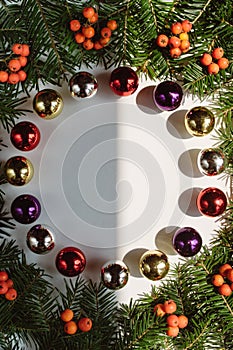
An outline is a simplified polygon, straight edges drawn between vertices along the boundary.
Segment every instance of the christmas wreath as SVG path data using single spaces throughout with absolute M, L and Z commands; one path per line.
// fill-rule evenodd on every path
M 183 0 L 169 1 L 161 0 L 85 1 L 61 0 L 35 0 L 9 1 L 1 0 L 0 16 L 1 20 L 0 41 L 0 117 L 3 128 L 10 132 L 17 119 L 26 114 L 22 106 L 33 88 L 39 89 L 39 82 L 58 86 L 79 68 L 84 65 L 91 67 L 101 65 L 108 69 L 114 66 L 133 66 L 137 73 L 153 79 L 179 80 L 187 91 L 201 99 L 212 98 L 214 109 L 218 122 L 218 146 L 228 160 L 224 172 L 231 184 L 233 152 L 232 123 L 233 101 L 233 4 L 232 0 L 221 1 L 213 0 Z M 18 231 L 5 206 L 5 193 L 1 189 L 0 226 L 1 243 L 0 248 L 0 309 L 0 349 L 27 349 L 31 347 L 38 349 L 179 349 L 232 349 L 233 305 L 232 247 L 233 239 L 232 193 L 230 194 L 227 208 L 220 220 L 220 226 L 208 248 L 204 247 L 197 255 L 174 266 L 170 275 L 159 287 L 153 286 L 151 291 L 126 305 L 117 303 L 114 292 L 107 290 L 103 284 L 98 284 L 78 278 L 64 281 L 64 292 L 55 288 L 43 269 L 34 264 L 27 263 L 26 255 L 11 237 L 10 231 Z M 6 182 L 5 173 L 1 171 L 1 185 Z M 6 146 L 1 139 L 1 150 Z M 78 326 L 74 319 L 81 321 Z

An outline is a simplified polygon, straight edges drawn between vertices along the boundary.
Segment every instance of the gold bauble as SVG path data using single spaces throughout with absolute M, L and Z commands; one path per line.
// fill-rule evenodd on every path
M 6 162 L 4 167 L 6 179 L 10 184 L 17 186 L 22 186 L 26 184 L 32 179 L 34 172 L 33 166 L 31 162 L 26 158 L 22 156 L 15 156 L 11 158 Z
M 40 91 L 39 91 L 35 96 L 33 100 L 33 108 L 38 115 L 42 118 L 48 120 L 56 118 L 62 111 L 63 107 L 63 100 L 60 94 L 54 90 L 52 89 L 45 89 Z
M 166 255 L 166 254 L 159 250 L 149 250 L 144 253 L 141 257 L 139 263 L 139 268 L 142 275 L 147 278 L 154 281 L 159 280 L 166 276 L 169 270 L 169 266 L 168 259 Z
M 215 122 L 215 119 L 213 114 L 210 110 L 205 107 L 201 106 L 199 106 L 193 108 L 186 113 L 185 118 L 185 125 L 187 132 L 193 136 L 201 137 L 207 135 L 213 130 Z

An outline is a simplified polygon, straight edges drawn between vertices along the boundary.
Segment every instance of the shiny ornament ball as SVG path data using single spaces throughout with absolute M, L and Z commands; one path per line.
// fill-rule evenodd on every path
M 139 80 L 137 75 L 135 71 L 132 68 L 128 67 L 119 67 L 112 71 L 110 78 L 109 86 L 116 95 L 121 96 L 129 96 L 133 94 L 137 89 L 139 84 Z
M 34 169 L 32 164 L 28 158 L 21 156 L 15 156 L 11 158 L 5 163 L 4 170 L 7 182 L 13 185 L 17 186 L 21 186 L 25 185 L 30 182 L 32 178 L 34 173 Z
M 56 257 L 56 261 L 55 262 L 57 270 L 63 275 L 67 277 L 74 277 L 82 273 L 85 268 L 86 264 L 86 259 L 84 253 L 79 249 L 75 247 L 71 246 L 70 247 L 66 247 L 59 251 L 59 252 Z
M 122 288 L 127 284 L 129 277 L 129 272 L 128 267 L 123 263 L 125 262 L 120 261 L 116 260 L 118 261 L 110 261 L 104 264 L 101 269 L 101 278 L 102 282 L 106 288 L 113 290 L 118 290 Z
M 216 217 L 223 214 L 226 209 L 227 205 L 227 199 L 225 193 L 219 189 L 214 187 L 209 187 L 200 191 L 197 197 L 197 207 L 200 213 L 205 216 L 212 217 Z
M 181 87 L 178 83 L 171 81 L 166 81 L 159 83 L 155 88 L 153 92 L 153 99 L 155 104 L 160 110 L 167 111 L 171 111 L 177 109 L 180 105 L 183 99 L 183 91 Z
M 98 84 L 96 78 L 91 74 L 87 72 L 83 71 L 76 73 L 69 81 L 69 90 L 72 97 L 78 100 L 79 100 L 92 97 L 96 94 L 98 86 Z
M 221 174 L 225 169 L 226 163 L 226 159 L 223 152 L 219 149 L 215 148 L 207 148 L 199 152 L 197 159 L 197 164 L 200 171 L 203 175 L 209 176 L 213 176 Z
M 30 151 L 37 147 L 39 143 L 40 139 L 40 132 L 36 125 L 35 126 L 32 122 L 24 121 L 17 124 L 12 128 L 10 136 L 11 141 L 14 147 L 21 151 Z
M 194 229 L 190 227 L 185 227 L 178 229 L 173 236 L 173 246 L 177 253 L 184 257 L 190 257 L 196 255 L 200 250 L 202 246 L 202 239 L 199 233 Z
M 11 207 L 11 213 L 13 218 L 18 222 L 22 224 L 30 224 L 37 220 L 40 215 L 41 211 L 41 206 L 37 198 L 32 195 L 28 194 L 24 194 L 19 196 L 12 202 Z
M 33 108 L 35 112 L 36 112 L 38 116 L 46 120 L 54 119 L 55 118 L 62 112 L 63 108 L 63 100 L 60 94 L 54 90 L 52 89 L 43 89 L 36 94 L 33 100 Z
M 210 110 L 205 107 L 199 106 L 200 107 L 195 107 L 190 110 L 186 113 L 185 118 L 184 120 L 186 129 L 190 135 L 198 137 L 202 137 L 207 135 L 213 130 L 215 123 L 215 119 L 214 115 Z
M 169 264 L 167 256 L 162 251 L 158 250 L 149 250 L 151 251 L 146 251 L 141 257 L 139 263 L 139 269 L 142 275 L 150 280 L 155 281 L 159 280 L 165 277 L 167 274 L 169 270 Z
M 55 244 L 54 240 L 54 236 L 51 230 L 48 226 L 39 224 L 34 226 L 28 231 L 26 239 L 27 245 L 30 250 L 34 253 L 39 254 L 45 254 L 49 252 L 54 248 Z

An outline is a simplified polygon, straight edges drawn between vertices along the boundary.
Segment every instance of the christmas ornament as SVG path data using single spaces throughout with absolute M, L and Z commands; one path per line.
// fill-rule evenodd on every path
M 28 194 L 24 194 L 19 196 L 12 202 L 11 207 L 11 213 L 13 218 L 18 222 L 24 224 L 29 224 L 37 220 L 40 215 L 41 211 L 41 207 L 39 202 L 37 198 L 32 195 Z
M 69 80 L 69 89 L 71 96 L 78 100 L 82 99 L 83 98 L 88 98 L 92 97 L 96 94 L 98 86 L 98 84 L 96 78 L 91 74 L 87 72 L 82 71 L 77 73 Z
M 173 236 L 173 246 L 177 253 L 184 257 L 190 257 L 196 255 L 200 250 L 202 246 L 202 239 L 199 233 L 194 229 L 190 227 L 185 227 L 178 229 Z
M 200 107 L 195 107 L 191 109 L 186 113 L 185 118 L 184 120 L 186 129 L 190 135 L 200 137 L 208 135 L 213 129 L 214 128 L 215 120 L 213 113 L 205 107 L 199 106 Z
M 221 174 L 224 170 L 226 165 L 226 160 L 224 154 L 220 149 L 214 148 L 206 148 L 208 149 L 204 149 L 198 154 L 197 161 L 198 167 L 202 174 L 205 175 L 209 176 L 213 176 Z
M 38 144 L 40 140 L 40 132 L 36 125 L 35 126 L 32 122 L 24 121 L 17 124 L 13 127 L 11 131 L 10 138 L 12 143 L 18 150 L 23 151 L 30 151 L 34 149 Z
M 32 179 L 34 172 L 33 166 L 29 159 L 26 158 L 22 156 L 15 156 L 11 158 L 5 163 L 4 169 L 6 178 L 6 180 L 11 184 L 17 186 L 22 186 L 26 184 Z
M 67 277 L 74 277 L 80 274 L 84 269 L 86 265 L 86 259 L 84 254 L 80 249 L 71 246 L 69 247 L 64 248 L 57 254 L 55 263 L 56 265 L 57 270 L 63 275 Z
M 102 282 L 106 288 L 113 290 L 118 290 L 122 288 L 127 284 L 129 276 L 129 271 L 127 266 L 121 261 L 116 260 L 118 261 L 110 261 L 104 264 L 101 269 L 101 278 Z
M 55 118 L 62 112 L 63 106 L 63 100 L 60 94 L 54 90 L 52 89 L 43 89 L 36 94 L 33 100 L 33 107 L 34 111 L 38 114 L 38 116 L 44 119 L 49 120 Z
M 119 67 L 112 71 L 109 84 L 110 87 L 114 93 L 120 96 L 127 96 L 131 95 L 136 91 L 138 87 L 139 81 L 138 77 L 136 73 L 132 68 L 128 67 Z
M 33 252 L 37 254 L 43 254 L 47 253 L 53 249 L 55 245 L 54 241 L 54 237 L 53 234 L 48 226 L 39 224 L 34 226 L 28 231 L 26 239 L 27 245 L 29 249 Z
M 219 189 L 214 187 L 211 187 L 204 189 L 198 194 L 197 199 L 197 207 L 200 213 L 203 215 L 211 217 L 215 217 L 220 215 L 223 214 L 227 206 L 227 200 L 226 195 Z
M 171 81 L 165 81 L 160 83 L 159 83 L 155 88 L 153 92 L 153 99 L 156 106 L 161 110 L 167 111 L 171 111 L 177 109 L 180 105 L 182 101 L 183 97 L 183 91 L 181 87 L 178 83 Z
M 147 278 L 154 281 L 159 280 L 166 276 L 169 270 L 169 264 L 167 256 L 162 251 L 158 250 L 149 250 L 151 251 L 146 251 L 141 257 L 139 263 L 139 268 L 142 275 Z

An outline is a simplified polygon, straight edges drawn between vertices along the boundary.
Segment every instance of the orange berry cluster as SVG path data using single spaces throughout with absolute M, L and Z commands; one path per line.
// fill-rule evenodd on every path
M 160 317 L 162 317 L 168 314 L 166 321 L 168 327 L 166 333 L 168 336 L 175 337 L 178 335 L 180 329 L 187 327 L 188 323 L 188 318 L 184 315 L 177 315 L 173 313 L 175 313 L 177 309 L 177 305 L 172 299 L 165 301 L 163 304 L 161 303 L 155 305 L 153 310 L 156 315 Z
M 17 297 L 17 292 L 13 287 L 14 282 L 10 279 L 9 278 L 8 273 L 5 271 L 0 271 L 0 294 L 5 296 L 6 299 L 10 301 L 15 300 Z
M 216 75 L 219 71 L 220 69 L 223 70 L 227 69 L 229 65 L 229 60 L 225 57 L 224 56 L 224 52 L 223 48 L 219 47 L 217 47 L 210 53 L 205 52 L 200 58 L 200 62 L 203 66 L 207 68 L 207 70 L 208 74 L 212 74 Z
M 83 317 L 78 320 L 77 322 L 73 320 L 74 316 L 74 312 L 70 309 L 66 309 L 62 311 L 60 315 L 62 321 L 65 322 L 64 327 L 64 332 L 67 334 L 72 335 L 76 333 L 79 330 L 83 332 L 88 332 L 91 330 L 92 326 L 92 321 L 91 319 L 87 317 Z
M 88 51 L 92 49 L 99 50 L 106 46 L 109 42 L 112 34 L 112 31 L 116 30 L 118 25 L 116 21 L 112 19 L 107 21 L 106 25 L 99 29 L 98 25 L 98 31 L 96 25 L 98 21 L 98 14 L 93 7 L 84 7 L 82 13 L 84 18 L 84 22 L 82 25 L 78 19 L 74 19 L 70 21 L 69 26 L 70 24 L 70 29 L 74 34 L 74 38 L 77 43 L 81 45 L 84 49 Z
M 224 296 L 229 296 L 232 294 L 233 288 L 233 269 L 231 265 L 227 263 L 222 265 L 219 268 L 218 273 L 214 274 L 211 279 L 211 283 L 216 287 L 219 293 L 220 294 Z
M 169 49 L 169 53 L 172 58 L 178 58 L 180 57 L 182 53 L 184 53 L 188 52 L 190 48 L 190 44 L 188 32 L 190 32 L 192 28 L 192 22 L 191 24 L 188 20 L 184 20 L 181 22 L 176 22 L 171 25 L 170 28 L 172 35 L 171 37 L 166 36 L 168 35 L 162 34 L 158 35 L 156 39 L 156 43 L 159 47 L 164 48 L 168 47 Z
M 21 68 L 27 65 L 28 58 L 27 60 L 28 55 L 29 57 L 30 51 L 29 47 L 27 44 L 23 44 L 15 43 L 12 47 L 12 53 L 16 55 L 13 59 L 12 57 L 7 64 L 7 70 L 0 70 L 0 83 L 5 83 L 16 84 L 18 83 L 26 80 L 27 76 L 26 72 Z

